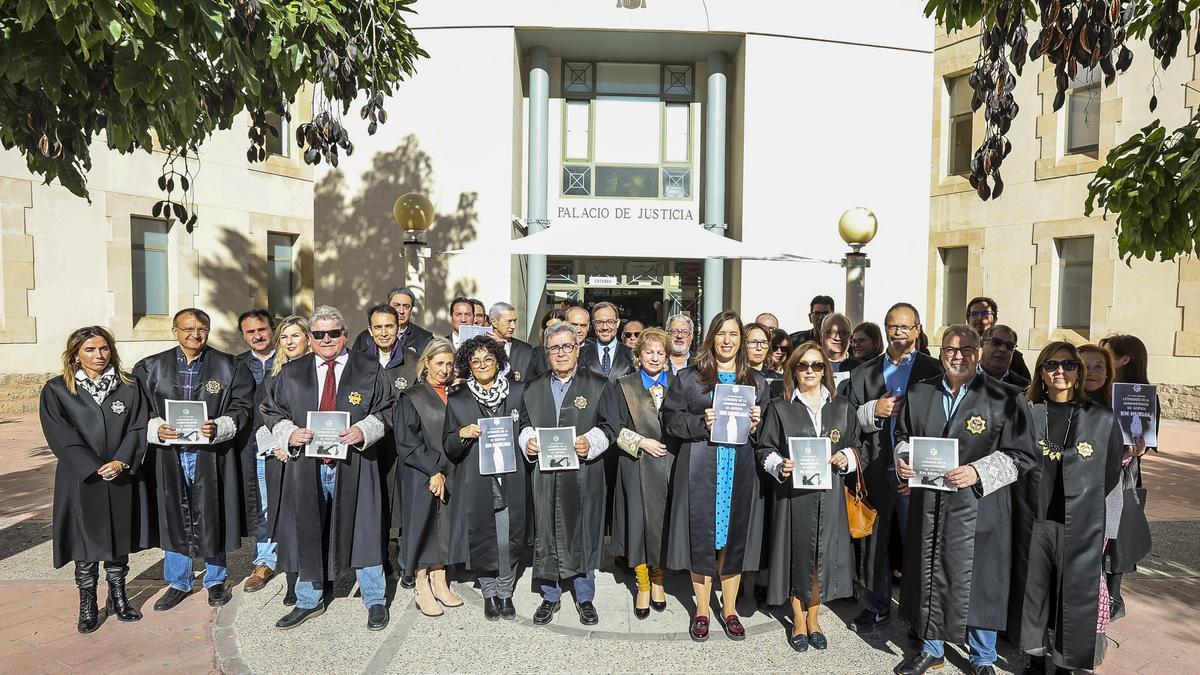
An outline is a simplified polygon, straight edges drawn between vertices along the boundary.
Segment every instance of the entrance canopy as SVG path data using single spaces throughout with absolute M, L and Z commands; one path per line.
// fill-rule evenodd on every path
M 712 233 L 697 224 L 674 221 L 654 221 L 615 219 L 555 220 L 545 229 L 524 237 L 500 243 L 490 242 L 477 242 L 461 249 L 437 252 L 443 254 L 513 255 L 541 255 L 557 257 L 716 259 L 800 261 L 840 264 L 835 261 L 821 260 L 782 251 L 760 251 L 742 242 Z

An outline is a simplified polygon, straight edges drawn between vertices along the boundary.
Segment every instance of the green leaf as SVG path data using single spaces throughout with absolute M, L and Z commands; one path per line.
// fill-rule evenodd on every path
M 62 18 L 75 2 L 72 0 L 47 0 L 49 10 L 52 16 L 56 21 Z
M 22 32 L 30 31 L 46 12 L 47 8 L 45 0 L 18 0 L 17 5 L 17 17 L 22 27 Z
M 156 3 L 154 0 L 129 0 L 142 14 L 153 16 L 158 12 Z

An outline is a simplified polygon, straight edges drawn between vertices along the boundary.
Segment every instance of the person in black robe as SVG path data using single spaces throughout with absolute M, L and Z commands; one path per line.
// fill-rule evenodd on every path
M 333 581 L 350 568 L 356 572 L 364 606 L 368 607 L 368 630 L 382 630 L 388 623 L 382 540 L 382 492 L 375 446 L 385 433 L 385 420 L 389 419 L 395 395 L 376 359 L 361 352 L 346 351 L 347 333 L 343 316 L 333 307 L 319 306 L 309 320 L 309 344 L 313 352 L 285 364 L 273 382 L 261 410 L 278 447 L 288 448 L 291 457 L 285 475 L 275 533 L 282 569 L 298 573 L 296 607 L 275 624 L 279 629 L 291 629 L 324 612 L 322 593 L 326 581 Z M 344 460 L 305 456 L 304 448 L 314 436 L 306 426 L 309 412 L 336 411 L 348 413 L 350 425 L 339 437 L 350 448 Z
M 822 319 L 820 330 L 820 346 L 830 361 L 833 372 L 839 375 L 849 373 L 863 362 L 852 355 L 849 350 L 849 345 L 852 333 L 851 324 L 848 318 L 840 313 L 832 313 Z M 844 378 L 835 377 L 835 383 L 844 382 Z
M 413 322 L 413 316 L 416 311 L 416 291 L 408 287 L 394 287 L 389 290 L 386 296 L 388 305 L 396 311 L 399 323 L 396 338 L 397 345 L 402 349 L 411 349 L 419 355 L 423 352 L 428 343 L 433 337 L 432 332 Z M 356 336 L 350 350 L 368 352 L 374 343 L 370 328 L 363 330 Z
M 278 566 L 276 547 L 266 527 L 267 495 L 267 457 L 257 453 L 255 434 L 246 434 L 247 447 L 240 453 L 247 527 L 254 538 L 256 550 L 253 562 L 254 568 L 243 584 L 243 590 L 249 594 L 261 590 L 275 573 Z M 273 316 L 266 309 L 256 308 L 242 313 L 238 318 L 239 331 L 249 349 L 236 355 L 248 368 L 254 381 L 254 402 L 251 408 L 252 419 L 250 428 L 256 430 L 263 425 L 258 409 L 264 395 L 262 383 L 273 369 L 276 358 L 276 341 L 273 335 L 275 324 Z
M 129 602 L 125 588 L 129 553 L 156 546 L 151 499 L 141 468 L 146 449 L 145 429 L 150 409 L 140 385 L 122 370 L 114 338 L 108 330 L 98 325 L 76 329 L 68 338 L 63 355 L 64 373 L 48 381 L 40 395 L 39 415 L 46 442 L 58 461 L 55 471 L 52 529 L 53 563 L 56 569 L 73 560 L 80 601 L 77 631 L 88 634 L 99 627 L 97 592 L 100 562 L 104 565 L 108 590 L 106 609 L 121 621 L 138 621 L 142 614 Z
M 968 644 L 973 674 L 994 673 L 996 633 L 1006 629 L 1012 556 L 1011 485 L 1035 463 L 1033 432 L 1029 407 L 1016 390 L 978 371 L 979 337 L 968 325 L 950 325 L 942 336 L 941 359 L 946 375 L 912 385 L 897 428 L 897 476 L 905 482 L 917 474 L 909 463 L 912 451 L 908 440 L 916 436 L 957 439 L 959 465 L 944 474 L 945 483 L 952 491 L 928 488 L 912 489 L 906 540 L 901 601 L 901 610 L 922 643 L 922 648 L 895 668 L 897 675 L 915 675 L 944 665 L 944 640 Z
M 1034 366 L 1039 378 L 1028 394 L 1040 457 L 1033 467 L 1015 486 L 1013 529 L 1014 545 L 1014 571 L 1009 620 L 1009 638 L 1031 657 L 1032 671 L 1093 670 L 1103 658 L 1107 639 L 1098 629 L 1099 587 L 1104 582 L 1102 559 L 1105 539 L 1117 536 L 1115 531 L 1106 532 L 1105 498 L 1119 486 L 1124 449 L 1122 432 L 1111 409 L 1088 399 L 1083 386 L 1083 362 L 1076 348 L 1068 342 L 1054 342 L 1044 347 Z
M 980 296 L 971 299 L 968 303 L 966 314 L 967 324 L 971 326 L 981 337 L 993 326 L 997 325 L 998 317 L 998 306 L 994 299 L 984 296 Z M 1025 361 L 1022 352 L 1014 347 L 1012 351 L 1011 364 L 1009 370 L 1016 376 L 1014 380 L 1018 381 L 1022 380 L 1027 383 L 1032 380 L 1031 374 Z
M 647 618 L 651 607 L 660 613 L 666 609 L 666 598 L 664 586 L 666 549 L 666 526 L 671 473 L 674 460 L 665 443 L 659 413 L 667 391 L 673 379 L 666 369 L 670 337 L 661 328 L 643 328 L 635 348 L 639 370 L 620 378 L 607 388 L 601 401 L 601 416 L 605 425 L 616 437 L 616 445 L 620 451 L 615 489 L 611 544 L 613 557 L 624 559 L 634 570 L 637 589 L 633 613 L 639 620 Z
M 417 383 L 409 387 L 398 397 L 392 420 L 393 432 L 398 439 L 420 437 L 421 443 L 401 442 L 396 445 L 400 453 L 395 479 L 397 484 L 393 490 L 392 525 L 401 529 L 404 534 L 400 541 L 399 562 L 404 575 L 413 577 L 418 610 L 427 616 L 440 616 L 444 613 L 439 605 L 452 608 L 462 606 L 463 600 L 448 587 L 446 565 L 464 562 L 450 557 L 451 508 L 449 503 L 455 468 L 443 452 L 448 385 L 454 374 L 454 350 L 445 338 L 433 338 L 418 361 Z
M 603 456 L 613 438 L 601 426 L 599 403 L 608 380 L 578 365 L 578 335 L 571 324 L 558 324 L 546 330 L 544 342 L 552 371 L 528 383 L 523 394 L 520 409 L 518 446 L 533 466 L 531 475 L 534 523 L 534 548 L 533 577 L 538 580 L 543 600 L 534 615 L 534 624 L 547 625 L 559 608 L 562 588 L 568 581 L 573 584 L 575 603 L 582 624 L 591 625 L 598 623 L 598 614 L 592 602 L 595 594 L 595 570 L 602 565 L 606 489 Z M 579 465 L 576 470 L 543 470 L 539 462 L 538 428 L 574 427 L 576 435 L 574 443 Z
M 821 347 L 812 341 L 798 346 L 786 362 L 784 396 L 773 400 L 764 418 L 757 445 L 757 457 L 764 470 L 780 482 L 770 492 L 774 502 L 769 533 L 770 549 L 767 601 L 771 606 L 790 601 L 794 622 L 788 644 L 797 651 L 806 651 L 809 645 L 818 650 L 827 649 L 828 641 L 819 624 L 819 606 L 832 600 L 853 595 L 853 551 L 842 477 L 857 468 L 858 426 L 855 411 L 844 397 L 837 395 L 833 382 L 833 368 Z M 831 485 L 826 489 L 797 489 L 790 478 L 796 467 L 787 439 L 794 437 L 828 437 L 831 450 Z
M 994 378 L 1012 386 L 1024 393 L 1030 384 L 1030 380 L 1016 372 L 1012 367 L 1017 341 L 1017 334 L 1011 327 L 1001 324 L 995 324 L 988 328 L 982 335 L 982 342 L 980 364 L 981 369 Z
M 446 456 L 452 464 L 451 509 L 449 540 L 449 559 L 463 564 L 475 575 L 484 598 L 484 615 L 487 620 L 515 619 L 516 611 L 512 601 L 517 567 L 525 547 L 528 517 L 528 469 L 516 456 L 516 435 L 524 384 L 516 380 L 511 370 L 507 378 L 499 375 L 507 363 L 503 347 L 487 337 L 477 337 L 467 342 L 456 354 L 454 368 L 465 381 L 464 385 L 449 394 L 442 434 Z M 479 438 L 483 433 L 479 420 L 507 417 L 514 431 L 508 467 L 501 466 L 504 462 L 486 462 L 497 467 L 498 473 L 483 473 Z
M 174 348 L 145 358 L 135 365 L 133 373 L 149 396 L 151 410 L 147 430 L 148 449 L 146 463 L 156 494 L 160 546 L 164 549 L 164 577 L 171 587 L 153 606 L 157 612 L 173 608 L 191 593 L 193 584 L 192 557 L 205 558 L 206 567 L 203 582 L 211 606 L 219 606 L 228 602 L 226 552 L 240 548 L 242 537 L 248 532 L 244 511 L 241 457 L 251 425 L 254 385 L 249 369 L 236 357 L 207 346 L 211 320 L 204 311 L 189 307 L 174 314 L 172 331 L 179 344 Z M 208 443 L 197 445 L 170 445 L 180 434 L 165 420 L 167 400 L 205 401 L 208 417 L 201 430 Z
M 897 303 L 884 315 L 887 346 L 883 354 L 863 364 L 852 372 L 845 395 L 857 412 L 860 429 L 864 479 L 869 504 L 878 512 L 873 532 L 858 542 L 858 581 L 866 590 L 865 608 L 849 624 L 850 629 L 863 634 L 891 619 L 893 568 L 900 568 L 909 501 L 907 491 L 901 492 L 894 468 L 894 438 L 896 423 L 904 405 L 905 395 L 910 385 L 938 375 L 943 371 L 939 361 L 917 351 L 917 341 L 922 332 L 919 313 L 908 303 Z
M 741 320 L 735 312 L 725 311 L 714 317 L 693 365 L 680 370 L 665 397 L 662 409 L 663 428 L 676 459 L 673 468 L 666 567 L 690 571 L 697 608 L 688 629 L 693 640 L 702 641 L 708 638 L 710 597 L 714 575 L 720 577 L 723 627 L 729 639 L 742 640 L 746 635 L 735 606 L 743 572 L 760 568 L 763 533 L 763 498 L 754 450 L 754 433 L 769 402 L 767 381 L 747 364 Z M 756 402 L 751 413 L 751 440 L 738 446 L 717 445 L 708 441 L 714 419 L 713 392 L 717 383 L 755 387 Z
M 525 382 L 537 374 L 534 349 L 532 345 L 515 337 L 518 320 L 516 309 L 510 304 L 505 302 L 496 302 L 489 308 L 488 315 L 495 339 L 501 342 L 506 353 L 508 361 L 507 369 L 501 372 L 502 377 L 510 375 L 515 382 Z

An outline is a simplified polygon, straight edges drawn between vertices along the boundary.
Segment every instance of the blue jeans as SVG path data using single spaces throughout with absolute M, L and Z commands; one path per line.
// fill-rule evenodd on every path
M 574 596 L 577 603 L 593 601 L 595 596 L 595 580 L 594 571 L 589 571 L 585 574 L 573 577 Z M 562 583 L 557 580 L 540 580 L 539 584 L 544 601 L 555 602 L 560 601 L 562 593 Z M 570 581 L 565 579 L 561 582 Z
M 866 608 L 878 614 L 886 614 L 890 612 L 892 601 L 892 575 L 889 569 L 885 569 L 884 573 L 877 579 L 874 587 L 867 589 L 867 595 Z M 899 486 L 899 480 L 896 476 L 894 466 L 888 470 L 893 480 L 893 507 L 892 516 L 898 526 L 899 535 L 902 542 L 906 532 L 910 499 L 910 495 L 902 495 L 895 491 Z M 891 523 L 876 523 L 876 537 L 881 528 L 888 528 L 890 534 Z M 880 555 L 888 555 L 886 551 Z M 889 546 L 893 543 L 889 540 Z
M 276 543 L 271 540 L 266 531 L 268 502 L 265 470 L 266 462 L 264 458 L 259 458 L 255 461 L 261 513 L 258 525 L 256 541 L 256 557 L 254 561 L 254 565 L 265 565 L 274 570 L 277 565 Z
M 997 631 L 988 629 L 968 627 L 967 642 L 970 651 L 969 662 L 975 668 L 993 664 L 997 658 L 996 648 L 997 636 Z M 923 640 L 923 651 L 937 658 L 942 658 L 944 654 L 944 642 L 940 640 Z
M 187 555 L 173 551 L 164 550 L 164 579 L 171 587 L 181 591 L 191 591 L 193 583 L 192 559 Z M 205 589 L 224 582 L 227 576 L 226 553 L 221 552 L 205 559 L 206 566 L 203 584 Z M 196 463 L 196 450 L 178 449 L 178 454 L 189 503 L 191 503 L 191 489 L 195 479 Z
M 386 582 L 382 565 L 376 565 L 355 570 L 363 603 L 367 607 L 385 604 Z M 312 580 L 298 580 L 295 589 L 297 600 L 296 607 L 300 609 L 315 609 L 320 601 L 323 593 L 323 581 L 321 590 L 317 590 L 317 583 Z M 336 465 L 328 465 L 322 464 L 320 468 L 320 480 L 323 498 L 327 509 L 334 495 L 336 486 Z

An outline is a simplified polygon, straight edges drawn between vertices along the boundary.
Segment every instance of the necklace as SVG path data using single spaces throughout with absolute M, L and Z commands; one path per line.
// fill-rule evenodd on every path
M 1068 440 L 1075 410 L 1075 406 L 1071 406 L 1066 428 L 1061 444 L 1048 439 L 1043 439 L 1039 441 L 1039 445 L 1042 449 L 1042 455 L 1052 461 L 1058 461 L 1062 459 L 1065 448 L 1065 444 Z M 1050 406 L 1047 402 L 1046 409 L 1046 434 L 1049 435 L 1049 416 Z

